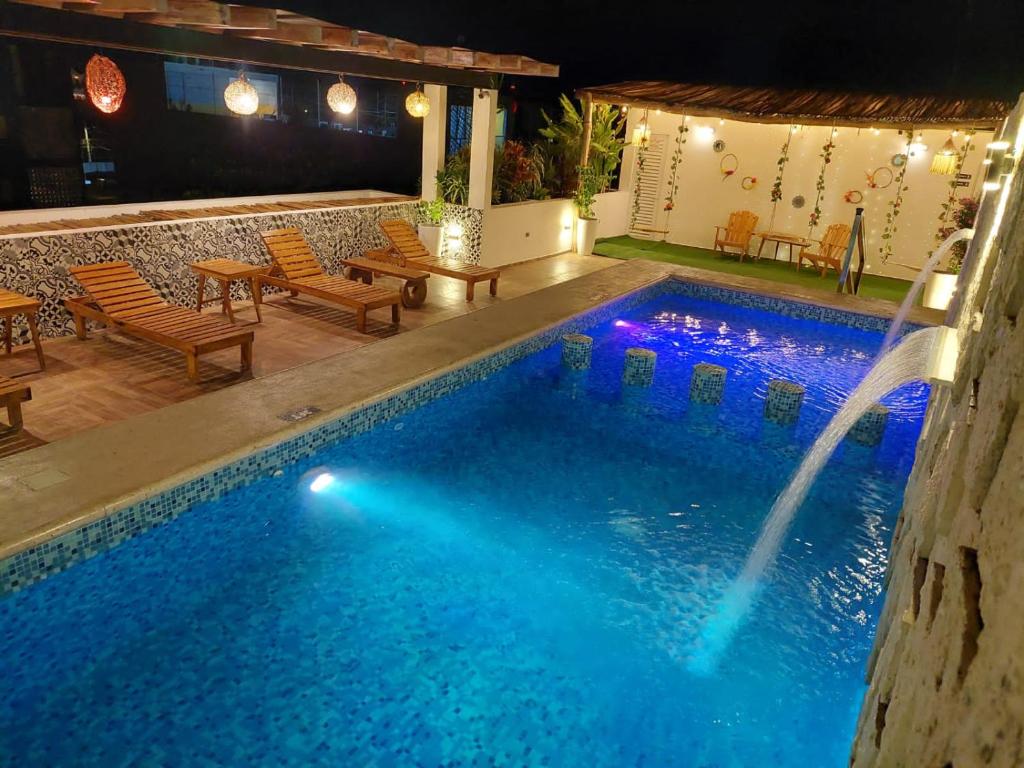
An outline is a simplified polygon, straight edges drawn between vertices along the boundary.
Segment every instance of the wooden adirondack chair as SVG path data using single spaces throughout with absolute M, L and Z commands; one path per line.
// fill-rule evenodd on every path
M 759 217 L 750 211 L 743 210 L 730 213 L 726 227 L 716 226 L 714 248 L 727 254 L 726 247 L 739 249 L 740 262 L 749 254 L 749 245 Z
M 820 271 L 820 276 L 825 277 L 829 266 L 838 273 L 841 269 L 841 261 L 848 245 L 852 229 L 846 224 L 831 224 L 826 230 L 824 237 L 817 241 L 819 245 L 814 251 L 809 247 L 804 247 L 800 252 L 797 264 L 798 271 L 805 260 L 809 262 Z

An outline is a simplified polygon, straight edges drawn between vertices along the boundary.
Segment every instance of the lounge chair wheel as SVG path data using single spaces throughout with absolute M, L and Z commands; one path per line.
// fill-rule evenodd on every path
M 407 308 L 418 308 L 424 303 L 427 293 L 427 286 L 425 280 L 421 280 L 413 281 L 411 280 L 404 283 L 402 291 L 402 305 Z

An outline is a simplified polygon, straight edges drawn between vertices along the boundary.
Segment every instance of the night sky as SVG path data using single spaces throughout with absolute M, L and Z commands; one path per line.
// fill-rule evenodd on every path
M 331 0 L 278 0 L 275 5 L 342 24 L 426 44 L 459 45 L 485 51 L 519 53 L 562 65 L 562 81 L 541 86 L 565 89 L 627 79 L 663 79 L 679 81 L 828 88 L 851 90 L 1014 98 L 1024 87 L 1024 0 L 967 0 L 963 2 L 908 0 L 804 0 L 749 3 L 730 0 L 597 3 L 526 0 L 452 0 L 445 2 L 390 0 L 354 3 Z M 254 5 L 268 5 L 267 0 L 247 0 Z

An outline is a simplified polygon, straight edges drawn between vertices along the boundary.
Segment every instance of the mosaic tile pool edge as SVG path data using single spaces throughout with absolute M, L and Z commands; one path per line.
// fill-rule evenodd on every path
M 212 500 L 279 467 L 305 459 L 325 445 L 364 432 L 380 424 L 489 375 L 526 356 L 558 342 L 564 334 L 583 331 L 633 307 L 669 292 L 771 311 L 783 315 L 884 332 L 890 322 L 884 318 L 843 311 L 817 305 L 668 277 L 584 312 L 528 338 L 513 343 L 468 364 L 385 397 L 324 424 L 127 507 L 0 561 L 0 598 L 27 587 L 176 518 L 199 503 Z

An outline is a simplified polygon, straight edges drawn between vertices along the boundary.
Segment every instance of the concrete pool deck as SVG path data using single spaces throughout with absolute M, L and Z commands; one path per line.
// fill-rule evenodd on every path
M 333 420 L 368 403 L 508 346 L 594 307 L 667 277 L 880 317 L 893 317 L 896 304 L 661 263 L 632 260 L 480 310 L 318 361 L 302 365 L 125 420 L 91 429 L 0 461 L 0 560 L 20 552 L 259 450 Z M 921 324 L 941 323 L 942 313 L 915 308 L 908 319 Z M 282 416 L 310 406 L 318 411 L 299 422 L 284 421 Z

